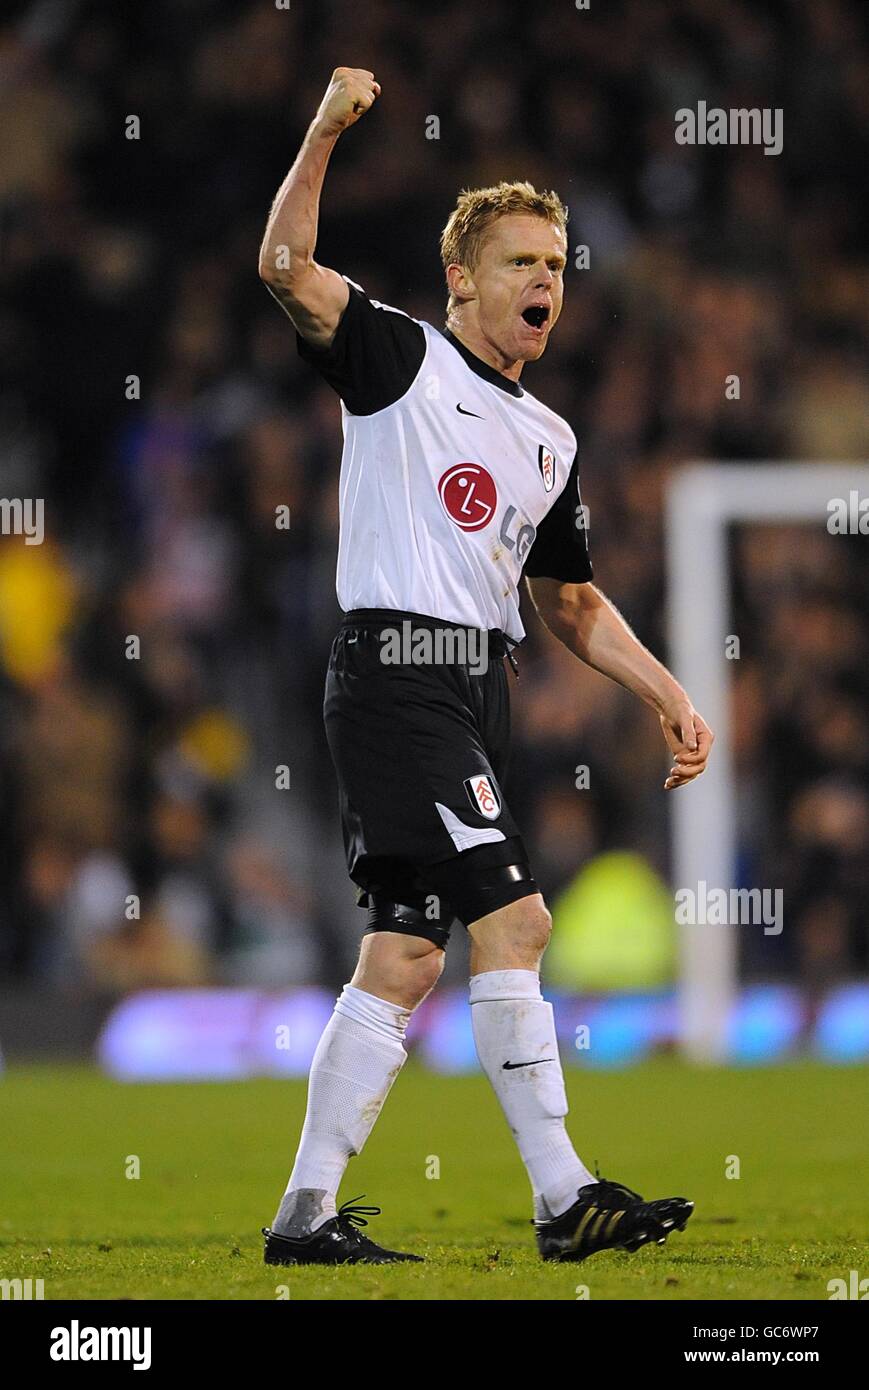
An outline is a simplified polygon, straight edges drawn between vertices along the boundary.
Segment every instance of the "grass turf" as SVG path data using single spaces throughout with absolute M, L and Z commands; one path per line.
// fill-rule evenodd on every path
M 587 1164 L 651 1197 L 681 1194 L 697 1205 L 686 1232 L 633 1254 L 607 1252 L 579 1265 L 542 1264 L 534 1253 L 527 1181 L 497 1105 L 483 1077 L 436 1077 L 410 1063 L 401 1076 L 363 1154 L 352 1161 L 340 1199 L 364 1193 L 366 1202 L 384 1207 L 367 1231 L 386 1244 L 426 1255 L 422 1266 L 275 1269 L 263 1266 L 260 1227 L 270 1221 L 283 1187 L 304 1111 L 305 1083 L 264 1080 L 232 1084 L 118 1085 L 90 1068 L 12 1067 L 0 1081 L 0 1278 L 43 1278 L 46 1299 L 372 1299 L 573 1300 L 584 1292 L 593 1299 L 828 1299 L 827 1281 L 855 1269 L 865 1276 L 869 1191 L 860 1177 L 865 1149 L 858 1119 L 868 1109 L 869 1067 L 833 1068 L 806 1062 L 775 1069 L 706 1070 L 663 1059 L 624 1071 L 569 1071 L 570 1129 Z M 140 1178 L 125 1176 L 131 1154 L 140 1159 Z M 739 1179 L 725 1177 L 733 1155 L 740 1163 Z

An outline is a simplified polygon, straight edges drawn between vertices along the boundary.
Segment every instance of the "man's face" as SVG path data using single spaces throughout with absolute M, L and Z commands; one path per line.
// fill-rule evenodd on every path
M 539 216 L 524 214 L 510 214 L 500 218 L 491 226 L 482 245 L 480 259 L 473 271 L 465 269 L 456 286 L 462 300 L 470 299 L 476 310 L 476 322 L 483 339 L 506 363 L 537 360 L 544 352 L 551 330 L 561 313 L 563 294 L 563 273 L 566 263 L 566 240 L 560 228 Z

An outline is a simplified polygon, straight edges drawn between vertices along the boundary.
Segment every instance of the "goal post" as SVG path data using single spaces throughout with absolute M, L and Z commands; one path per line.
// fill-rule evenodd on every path
M 668 577 L 668 628 L 670 665 L 717 738 L 709 768 L 695 784 L 672 795 L 673 877 L 677 886 L 696 889 L 699 883 L 728 890 L 734 886 L 736 855 L 736 793 L 730 722 L 730 664 L 725 655 L 726 638 L 732 634 L 728 527 L 735 522 L 802 523 L 826 527 L 832 498 L 846 499 L 855 490 L 869 499 L 869 465 L 833 463 L 757 463 L 694 464 L 678 472 L 668 485 L 665 508 L 665 541 Z M 681 1051 L 694 1062 L 721 1062 L 727 1058 L 728 1024 L 737 989 L 737 938 L 732 925 L 680 926 L 679 1032 Z

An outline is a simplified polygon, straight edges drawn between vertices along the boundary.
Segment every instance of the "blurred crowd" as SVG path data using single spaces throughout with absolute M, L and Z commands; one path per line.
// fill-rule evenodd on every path
M 590 247 L 589 269 L 568 268 L 565 310 L 546 357 L 522 381 L 575 426 L 597 580 L 649 646 L 666 658 L 663 511 L 666 482 L 692 460 L 858 460 L 867 418 L 865 215 L 859 196 L 869 128 L 869 65 L 856 2 L 822 0 L 627 0 L 606 5 L 442 4 L 165 0 L 125 7 L 98 0 L 6 4 L 0 26 L 0 331 L 5 380 L 0 407 L 0 497 L 45 499 L 45 542 L 0 535 L 0 968 L 4 975 L 97 992 L 171 983 L 341 984 L 355 953 L 361 920 L 344 866 L 333 774 L 320 718 L 325 667 L 339 613 L 334 593 L 340 417 L 335 396 L 297 357 L 292 328 L 256 278 L 265 215 L 336 64 L 371 67 L 384 91 L 374 111 L 338 145 L 326 185 L 317 255 L 387 302 L 442 325 L 445 299 L 436 241 L 460 188 L 516 177 L 558 190 L 569 208 L 571 245 Z M 822 986 L 869 968 L 869 767 L 866 537 L 829 535 L 821 517 L 817 527 L 743 527 L 732 538 L 740 659 L 731 663 L 740 805 L 740 882 L 784 889 L 785 929 L 779 938 L 745 932 L 743 972 Z M 605 679 L 585 671 L 540 628 L 528 607 L 518 686 L 511 676 L 515 743 L 509 797 L 551 902 L 602 852 L 629 848 L 668 877 L 667 760 L 656 719 Z M 784 152 L 771 158 L 759 146 L 678 146 L 673 113 L 703 100 L 710 106 L 783 108 Z M 589 788 L 576 789 L 577 766 L 589 766 Z

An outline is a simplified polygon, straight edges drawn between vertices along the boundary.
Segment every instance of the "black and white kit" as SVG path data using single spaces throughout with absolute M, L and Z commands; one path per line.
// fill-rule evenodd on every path
M 444 945 L 452 915 L 466 922 L 537 889 L 529 871 L 504 873 L 505 866 L 527 865 L 527 855 L 503 793 L 509 742 L 509 694 L 502 656 L 525 637 L 518 606 L 522 575 L 579 583 L 592 579 L 573 431 L 565 421 L 518 385 L 476 357 L 455 336 L 373 300 L 349 280 L 350 297 L 332 344 L 324 351 L 297 337 L 300 353 L 341 396 L 344 447 L 341 466 L 337 595 L 345 618 L 332 646 L 324 700 L 327 737 L 338 777 L 347 864 L 362 905 L 403 904 L 412 909 L 388 929 L 417 931 Z M 467 643 L 428 647 L 426 660 L 385 660 L 385 641 L 411 629 L 447 629 Z M 442 914 L 427 930 L 418 917 L 431 909 L 432 894 L 441 901 Z M 473 665 L 481 647 L 489 661 Z

